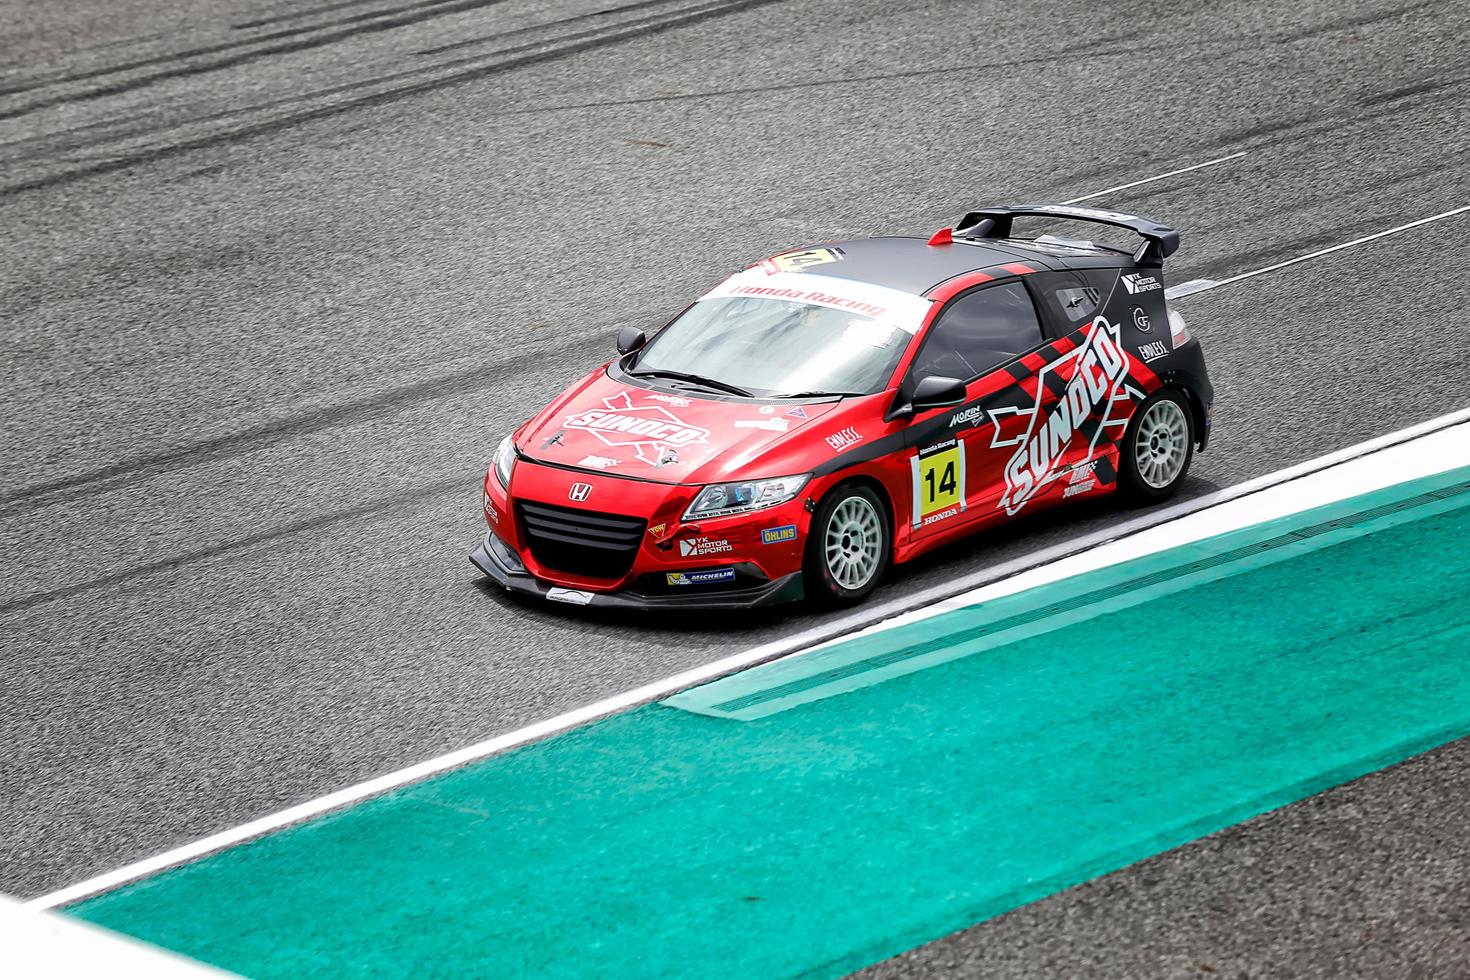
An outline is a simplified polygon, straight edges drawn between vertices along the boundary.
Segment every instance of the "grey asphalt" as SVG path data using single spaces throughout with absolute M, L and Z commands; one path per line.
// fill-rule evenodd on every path
M 617 326 L 654 324 L 739 264 L 794 244 L 876 233 L 929 233 L 977 202 L 1065 199 L 1243 150 L 1242 158 L 1097 199 L 1165 218 L 1185 232 L 1168 278 L 1224 277 L 1465 204 L 1467 9 L 1456 3 L 1157 4 L 674 0 L 611 7 L 490 0 L 36 5 L 0 0 L 0 329 L 3 333 L 0 630 L 0 892 L 38 894 L 327 792 L 821 622 L 800 607 L 762 618 L 592 617 L 491 594 L 464 558 L 479 533 L 478 481 L 491 447 L 558 388 L 608 356 Z M 883 966 L 890 974 L 1187 975 L 1204 967 L 1250 975 L 1406 975 L 1457 975 L 1465 933 L 1462 847 L 1470 819 L 1463 792 L 1425 812 L 1462 745 L 1348 787 L 1348 809 L 1317 799 L 1042 902 Z M 1216 442 L 1198 462 L 1188 492 L 1205 493 L 1466 405 L 1470 380 L 1456 325 L 1470 306 L 1468 215 L 1180 301 L 1220 389 Z M 1023 523 L 898 572 L 884 596 L 898 596 L 1118 520 L 1111 508 L 1093 506 Z

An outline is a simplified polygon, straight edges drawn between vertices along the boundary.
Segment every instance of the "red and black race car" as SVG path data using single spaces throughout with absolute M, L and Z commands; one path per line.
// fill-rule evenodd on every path
M 1213 393 L 1199 345 L 1165 301 L 1162 263 L 1178 246 L 1179 234 L 1149 218 L 1083 207 L 1023 206 L 980 208 L 929 239 L 885 236 L 784 252 L 750 266 L 716 286 L 654 335 L 626 327 L 616 339 L 620 357 L 568 388 L 500 445 L 485 476 L 483 509 L 489 530 L 471 560 L 505 588 L 570 603 L 594 606 L 744 608 L 806 597 L 851 604 L 871 593 L 890 565 L 1005 520 L 1070 500 L 1120 492 L 1144 502 L 1172 495 L 1209 437 Z M 1015 218 L 1096 222 L 1142 236 L 1136 251 L 1052 236 L 1013 238 Z

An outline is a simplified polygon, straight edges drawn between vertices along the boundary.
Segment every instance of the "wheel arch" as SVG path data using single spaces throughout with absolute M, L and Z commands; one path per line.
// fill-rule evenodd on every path
M 1189 408 L 1193 425 L 1196 446 L 1198 451 L 1204 451 L 1209 440 L 1210 430 L 1207 413 L 1202 399 L 1195 387 L 1185 378 L 1169 372 L 1160 377 L 1161 384 L 1159 390 L 1168 390 L 1177 392 L 1183 396 L 1186 404 Z

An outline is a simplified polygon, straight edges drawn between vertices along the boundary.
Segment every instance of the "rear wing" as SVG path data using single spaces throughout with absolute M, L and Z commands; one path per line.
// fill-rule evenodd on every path
M 1065 205 L 1019 205 L 988 207 L 970 211 L 953 227 L 952 236 L 967 238 L 1010 238 L 1014 218 L 1021 216 L 1051 217 L 1061 219 L 1093 222 L 1129 229 L 1146 239 L 1134 257 L 1140 263 L 1157 264 L 1176 251 L 1181 241 L 1177 231 L 1150 218 L 1107 210 Z

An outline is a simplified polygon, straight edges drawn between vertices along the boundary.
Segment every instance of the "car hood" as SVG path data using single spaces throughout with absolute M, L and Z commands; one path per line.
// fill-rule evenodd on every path
M 654 390 L 620 383 L 601 369 L 566 390 L 517 433 L 516 446 L 524 457 L 545 463 L 665 483 L 706 483 L 736 477 L 787 475 L 783 473 L 748 473 L 742 469 L 834 408 L 838 402 L 798 403 L 724 399 L 684 390 Z

